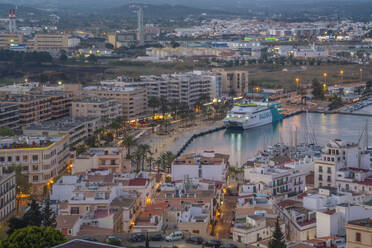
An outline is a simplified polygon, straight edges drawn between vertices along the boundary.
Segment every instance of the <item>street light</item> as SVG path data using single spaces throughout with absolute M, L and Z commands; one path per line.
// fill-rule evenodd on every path
M 326 79 L 327 79 L 328 74 L 325 72 L 323 74 L 325 85 L 327 83 Z
M 360 79 L 361 83 L 363 79 L 363 70 L 364 69 L 360 68 Z
M 299 81 L 300 81 L 299 77 L 296 77 L 295 82 L 296 80 L 297 89 L 299 86 Z
M 341 82 L 342 83 L 343 82 L 343 78 L 344 70 L 340 70 Z
M 62 81 L 58 81 L 58 85 L 62 85 Z

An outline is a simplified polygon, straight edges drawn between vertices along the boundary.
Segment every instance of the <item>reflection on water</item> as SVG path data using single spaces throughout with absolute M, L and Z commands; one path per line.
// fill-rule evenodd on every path
M 235 166 L 240 165 L 255 155 L 266 147 L 280 142 L 280 140 L 287 144 L 294 144 L 295 134 L 297 127 L 297 142 L 301 143 L 309 140 L 309 133 L 314 133 L 318 144 L 323 145 L 330 139 L 339 138 L 357 142 L 367 119 L 369 119 L 369 125 L 370 141 L 372 134 L 372 118 L 368 117 L 351 116 L 347 115 L 335 115 L 316 114 L 310 113 L 307 118 L 305 114 L 297 115 L 277 123 L 243 131 L 244 130 L 234 129 L 223 130 L 200 137 L 194 140 L 186 149 L 185 153 L 198 152 L 205 150 L 213 150 L 220 153 L 230 154 L 230 163 Z M 363 111 L 369 111 L 367 106 Z M 370 113 L 372 113 L 372 106 L 370 106 Z M 309 122 L 309 128 L 305 128 Z

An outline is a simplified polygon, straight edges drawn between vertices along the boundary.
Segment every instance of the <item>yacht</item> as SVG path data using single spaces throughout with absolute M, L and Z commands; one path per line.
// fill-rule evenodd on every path
M 235 104 L 233 108 L 228 113 L 224 120 L 224 125 L 228 128 L 239 128 L 248 129 L 261 126 L 282 120 L 283 116 L 280 103 L 274 102 L 268 102 L 267 100 L 260 102 L 254 102 L 247 100 L 243 100 L 243 102 Z

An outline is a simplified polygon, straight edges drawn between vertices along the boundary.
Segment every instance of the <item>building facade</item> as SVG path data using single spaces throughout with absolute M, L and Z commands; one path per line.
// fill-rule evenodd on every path
M 36 50 L 55 50 L 68 49 L 68 36 L 64 34 L 41 33 L 40 33 L 39 33 L 35 35 L 34 46 L 33 48 Z
M 19 117 L 18 106 L 15 104 L 0 103 L 0 127 L 8 127 L 14 129 L 18 128 L 19 126 Z
M 43 189 L 40 185 L 49 183 L 65 169 L 70 162 L 69 140 L 68 135 L 63 136 L 57 136 L 49 138 L 43 137 L 39 137 L 19 136 L 2 139 L 2 148 L 0 151 L 0 165 L 4 168 L 14 165 L 18 165 L 22 167 L 22 173 L 28 176 L 28 180 L 34 187 L 35 192 L 41 193 Z
M 147 93 L 146 88 L 119 87 L 91 86 L 83 88 L 83 93 L 90 96 L 94 96 L 100 98 L 108 98 L 117 101 L 122 107 L 122 111 L 121 115 L 128 120 L 135 120 L 143 117 L 146 115 L 147 105 Z
M 372 247 L 372 219 L 368 218 L 370 219 L 363 219 L 349 222 L 346 226 L 347 248 L 368 248 Z
M 118 102 L 112 99 L 106 98 L 94 98 L 89 97 L 85 98 L 77 99 L 72 102 L 72 118 L 79 117 L 97 117 L 100 119 L 112 119 L 117 117 L 121 115 L 122 111 L 122 105 L 118 104 Z
M 15 172 L 11 173 L 3 173 L 1 169 L 0 174 L 0 221 L 2 221 L 8 217 L 11 213 L 15 211 L 16 207 L 16 183 Z

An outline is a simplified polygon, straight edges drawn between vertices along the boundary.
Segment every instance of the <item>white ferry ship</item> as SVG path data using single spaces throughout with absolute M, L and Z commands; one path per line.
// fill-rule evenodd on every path
M 231 111 L 230 110 L 224 120 L 224 125 L 228 128 L 239 128 L 248 129 L 261 126 L 275 122 L 283 119 L 280 103 L 264 101 L 262 102 L 252 102 L 245 100 L 241 103 L 235 104 Z

